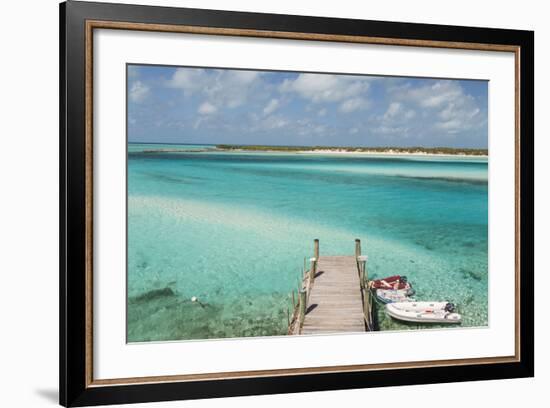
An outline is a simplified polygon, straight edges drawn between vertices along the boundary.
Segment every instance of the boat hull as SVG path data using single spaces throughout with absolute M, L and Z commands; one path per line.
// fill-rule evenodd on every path
M 408 302 L 413 301 L 410 297 L 412 293 L 411 289 L 395 290 L 375 289 L 375 296 L 378 301 L 384 304 L 400 302 Z
M 457 313 L 446 311 L 445 309 L 449 302 L 399 302 L 397 303 L 390 303 L 386 304 L 386 313 L 393 318 L 399 320 L 420 323 L 456 324 L 461 323 L 461 315 Z

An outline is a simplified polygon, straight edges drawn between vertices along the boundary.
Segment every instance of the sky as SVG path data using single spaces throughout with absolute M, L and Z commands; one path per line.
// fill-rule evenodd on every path
M 484 81 L 289 72 L 139 65 L 127 65 L 128 142 L 215 144 L 293 145 L 302 146 L 401 146 L 488 148 L 488 82 Z

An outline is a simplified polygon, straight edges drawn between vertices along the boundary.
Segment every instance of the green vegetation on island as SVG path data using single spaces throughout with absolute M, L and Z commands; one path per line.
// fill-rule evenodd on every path
M 256 145 L 240 145 L 220 144 L 215 147 L 221 150 L 256 151 L 285 152 L 342 152 L 359 153 L 412 154 L 429 154 L 452 155 L 463 155 L 484 156 L 488 155 L 488 149 L 470 148 L 434 147 L 369 147 L 327 146 L 278 146 Z

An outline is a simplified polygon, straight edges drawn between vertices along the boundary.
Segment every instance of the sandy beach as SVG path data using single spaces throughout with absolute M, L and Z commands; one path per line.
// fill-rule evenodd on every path
M 426 157 L 445 157 L 488 158 L 487 154 L 470 154 L 462 152 L 453 154 L 445 153 L 435 153 L 422 151 L 412 152 L 407 152 L 390 149 L 386 151 L 360 150 L 356 150 L 352 151 L 343 149 L 325 149 L 299 150 L 257 149 L 259 150 L 251 149 L 227 148 L 211 147 L 213 148 L 193 149 L 170 148 L 152 149 L 143 150 L 143 153 L 192 153 L 215 152 L 232 152 L 247 153 L 292 154 L 325 155 L 360 156 L 375 156 L 386 157 L 397 156 L 401 157 L 406 156 L 415 157 L 413 156 Z
M 274 150 L 232 149 L 215 148 L 211 151 L 221 151 L 261 153 L 309 154 L 328 155 L 369 156 L 381 156 L 385 157 L 394 156 L 410 156 L 433 157 L 466 157 L 470 158 L 474 157 L 479 158 L 488 158 L 488 155 L 460 153 L 452 154 L 442 153 L 420 152 L 404 152 L 395 150 L 379 151 L 366 150 L 352 151 L 341 149 L 326 149 L 304 150 L 290 150 L 286 151 L 282 150 Z
M 488 155 L 470 154 L 463 153 L 451 154 L 436 153 L 422 152 L 402 152 L 390 150 L 382 152 L 376 151 L 357 151 L 335 150 L 326 149 L 322 150 L 312 150 L 298 151 L 294 153 L 307 154 L 318 154 L 351 155 L 357 155 L 380 156 L 416 156 L 439 157 L 471 157 L 488 158 Z

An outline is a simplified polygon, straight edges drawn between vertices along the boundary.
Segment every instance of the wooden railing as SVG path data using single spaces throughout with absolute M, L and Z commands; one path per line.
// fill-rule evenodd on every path
M 369 286 L 367 263 L 368 257 L 361 254 L 361 243 L 360 239 L 355 239 L 355 254 L 359 276 L 363 301 L 363 312 L 367 331 L 375 331 L 373 304 L 372 295 Z
M 317 269 L 317 265 L 319 257 L 319 239 L 314 239 L 314 257 L 309 259 L 309 269 L 306 269 L 307 264 L 304 257 L 304 266 L 302 270 L 302 278 L 298 290 L 298 295 L 297 304 L 295 300 L 294 290 L 292 294 L 293 304 L 293 312 L 292 317 L 288 319 L 288 334 L 300 334 L 304 321 L 311 290 L 313 286 Z

